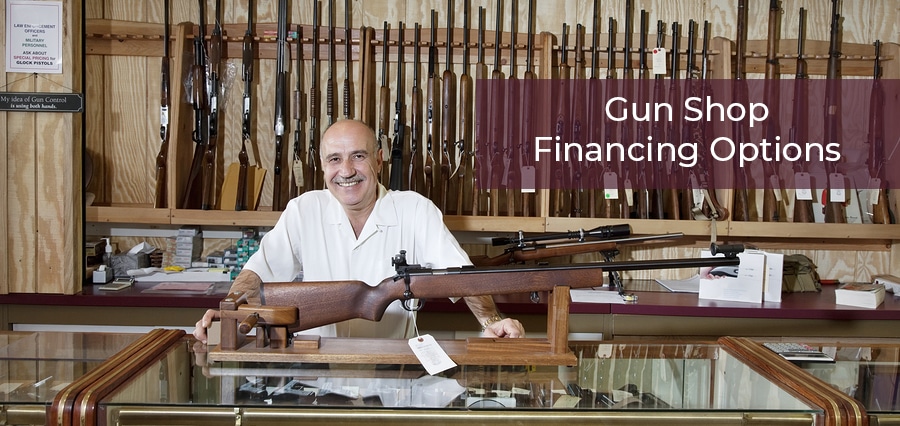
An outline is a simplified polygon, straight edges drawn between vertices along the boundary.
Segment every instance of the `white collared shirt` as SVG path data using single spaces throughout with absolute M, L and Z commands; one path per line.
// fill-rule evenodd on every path
M 405 249 L 408 263 L 440 269 L 471 264 L 469 258 L 443 223 L 441 212 L 430 200 L 413 191 L 388 191 L 379 184 L 379 197 L 371 214 L 357 239 L 342 206 L 328 190 L 320 190 L 307 192 L 290 201 L 273 229 L 262 238 L 259 249 L 244 266 L 259 275 L 263 282 L 279 282 L 292 281 L 301 274 L 305 281 L 359 280 L 376 287 L 383 279 L 396 275 L 390 258 Z M 307 331 L 322 336 L 404 338 L 412 335 L 412 321 L 398 300 L 390 305 L 381 321 L 377 322 L 358 319 Z

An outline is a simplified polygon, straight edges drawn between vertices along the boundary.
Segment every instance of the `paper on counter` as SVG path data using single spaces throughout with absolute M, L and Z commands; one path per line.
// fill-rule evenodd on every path
M 600 290 L 586 289 L 573 289 L 569 291 L 572 303 L 594 303 L 617 304 L 625 304 L 624 299 L 620 296 L 618 292 L 605 289 Z

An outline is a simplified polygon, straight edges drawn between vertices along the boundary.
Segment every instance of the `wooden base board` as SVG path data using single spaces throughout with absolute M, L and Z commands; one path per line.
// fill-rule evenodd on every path
M 404 339 L 322 338 L 319 342 L 318 348 L 307 345 L 300 345 L 282 349 L 258 348 L 251 339 L 237 350 L 223 351 L 217 346 L 210 349 L 208 358 L 213 361 L 282 362 L 338 363 L 355 364 L 420 364 Z M 457 365 L 575 365 L 578 361 L 572 352 L 558 353 L 551 352 L 549 342 L 545 339 L 507 339 L 474 338 L 466 340 L 442 340 L 438 343 Z

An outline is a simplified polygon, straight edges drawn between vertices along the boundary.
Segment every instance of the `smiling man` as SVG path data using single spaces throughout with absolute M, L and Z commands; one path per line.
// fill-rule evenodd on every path
M 440 269 L 472 264 L 443 222 L 441 213 L 431 201 L 412 191 L 387 191 L 377 180 L 377 171 L 381 169 L 382 159 L 373 130 L 360 121 L 344 120 L 335 123 L 323 135 L 320 152 L 327 190 L 308 191 L 290 201 L 273 229 L 262 238 L 259 249 L 249 260 L 233 284 L 231 291 L 247 291 L 252 300 L 258 300 L 260 282 L 358 280 L 374 286 L 395 273 L 390 258 L 404 249 L 409 263 Z M 322 336 L 404 338 L 412 336 L 414 317 L 396 301 L 388 307 L 381 321 L 351 320 L 302 332 Z M 513 319 L 502 319 L 490 295 L 464 299 L 488 337 L 524 337 L 522 324 Z M 206 341 L 206 329 L 219 312 L 210 309 L 197 324 L 194 333 L 198 340 Z

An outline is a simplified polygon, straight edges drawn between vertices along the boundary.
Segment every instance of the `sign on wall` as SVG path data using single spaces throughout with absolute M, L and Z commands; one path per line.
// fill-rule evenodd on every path
M 6 33 L 6 72 L 29 73 L 41 73 L 58 74 L 62 73 L 62 17 L 63 7 L 61 1 L 51 1 L 7 0 Z

